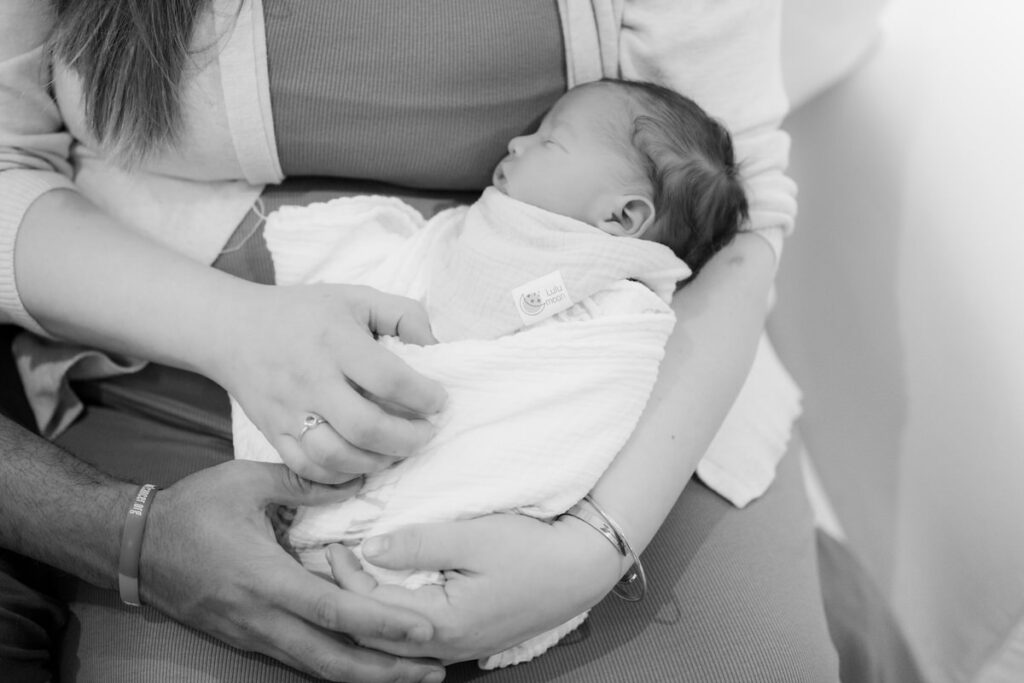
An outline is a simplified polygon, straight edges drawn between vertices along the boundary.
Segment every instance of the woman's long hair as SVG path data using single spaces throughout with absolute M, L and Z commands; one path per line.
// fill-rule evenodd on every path
M 55 57 L 72 68 L 82 78 L 85 117 L 91 131 L 101 143 L 110 144 L 124 162 L 136 163 L 149 152 L 173 143 L 181 121 L 180 88 L 189 54 L 196 18 L 211 0 L 52 0 L 57 13 L 57 24 L 51 40 Z

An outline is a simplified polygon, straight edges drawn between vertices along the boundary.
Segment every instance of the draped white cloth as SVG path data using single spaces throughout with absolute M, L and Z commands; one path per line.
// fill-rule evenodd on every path
M 609 236 L 596 228 L 513 200 L 492 188 L 475 205 L 449 210 L 427 221 L 398 200 L 380 197 L 344 198 L 311 207 L 286 207 L 268 217 L 265 235 L 280 285 L 331 281 L 367 285 L 424 301 L 440 344 L 417 347 L 389 337 L 380 342 L 425 376 L 438 380 L 449 393 L 445 410 L 434 419 L 437 435 L 417 453 L 384 471 L 367 476 L 359 495 L 338 505 L 299 509 L 288 536 L 305 564 L 315 571 L 328 572 L 323 547 L 341 541 L 357 550 L 363 538 L 413 523 L 464 519 L 509 510 L 545 519 L 562 513 L 587 493 L 629 437 L 651 392 L 675 317 L 667 304 L 677 283 L 690 271 L 668 248 L 652 242 Z M 276 452 L 233 401 L 236 458 L 279 462 Z M 488 660 L 484 666 L 500 666 L 534 657 L 581 621 L 583 617 Z M 365 565 L 379 580 L 413 587 L 444 580 L 434 572 L 396 573 Z

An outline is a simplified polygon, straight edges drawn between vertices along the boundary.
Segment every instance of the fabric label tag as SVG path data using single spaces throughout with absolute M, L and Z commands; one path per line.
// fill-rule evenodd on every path
M 554 271 L 514 289 L 512 295 L 515 307 L 524 325 L 531 325 L 548 318 L 571 307 L 573 303 L 565 286 L 560 271 Z

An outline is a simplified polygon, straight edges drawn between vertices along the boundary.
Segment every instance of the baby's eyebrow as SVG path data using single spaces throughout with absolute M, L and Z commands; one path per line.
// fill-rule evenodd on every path
M 548 133 L 550 135 L 557 135 L 560 139 L 555 141 L 564 147 L 563 142 L 573 142 L 578 137 L 572 126 L 568 125 L 563 122 L 556 122 L 556 124 L 550 127 Z
M 564 153 L 569 153 L 569 149 L 557 139 L 551 138 L 551 142 L 560 148 Z
M 569 151 L 563 141 L 566 139 L 566 131 L 564 127 L 560 128 L 556 126 L 552 126 L 542 133 L 543 137 L 558 146 L 564 151 L 568 152 Z

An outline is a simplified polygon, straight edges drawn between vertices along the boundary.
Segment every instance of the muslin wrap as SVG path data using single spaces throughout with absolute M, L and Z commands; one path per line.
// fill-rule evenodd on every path
M 466 519 L 501 511 L 549 519 L 564 512 L 588 492 L 629 437 L 650 395 L 675 317 L 668 304 L 677 283 L 689 275 L 689 268 L 666 247 L 655 242 L 611 236 L 586 224 L 527 205 L 489 188 L 474 205 L 445 210 L 427 222 L 409 206 L 392 198 L 369 196 L 339 199 L 306 207 L 284 207 L 268 217 L 265 232 L 279 285 L 326 282 L 366 285 L 423 301 L 440 344 L 422 347 L 383 337 L 380 342 L 421 374 L 439 381 L 449 393 L 445 409 L 432 420 L 438 432 L 421 450 L 381 472 L 367 476 L 358 496 L 337 505 L 298 509 L 288 536 L 306 567 L 327 574 L 324 546 L 339 541 L 352 547 L 358 557 L 361 540 L 408 524 Z M 236 458 L 280 462 L 276 452 L 232 399 Z M 521 662 L 540 654 L 582 621 L 584 614 L 560 627 L 480 662 L 486 669 Z M 415 587 L 444 580 L 435 572 L 390 572 L 366 563 L 364 567 L 380 581 Z

